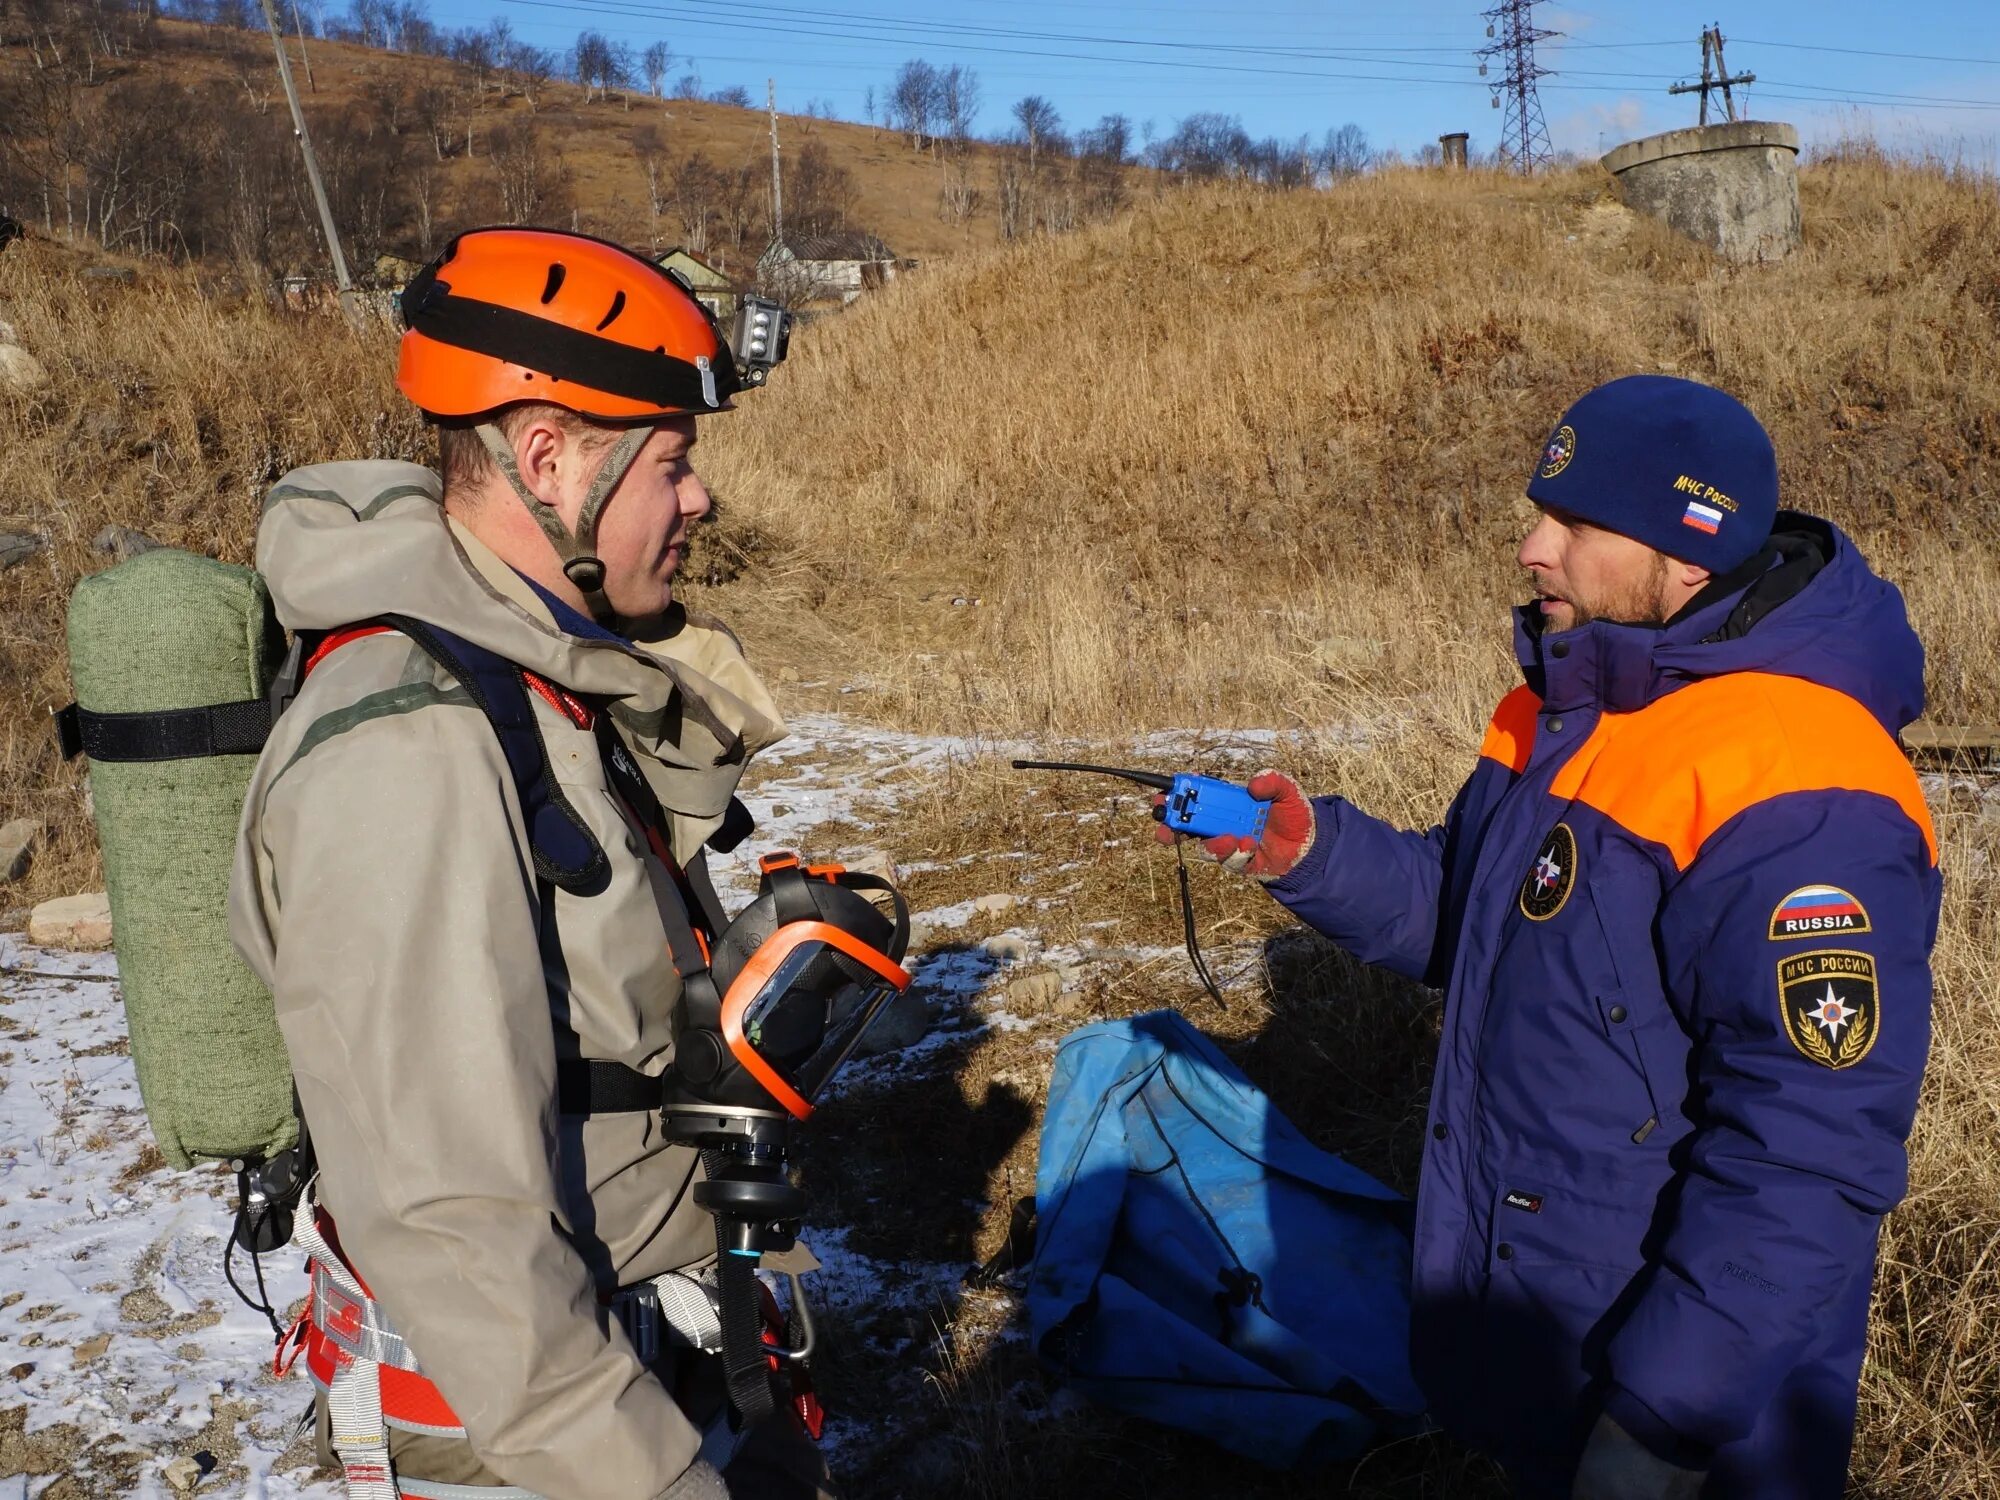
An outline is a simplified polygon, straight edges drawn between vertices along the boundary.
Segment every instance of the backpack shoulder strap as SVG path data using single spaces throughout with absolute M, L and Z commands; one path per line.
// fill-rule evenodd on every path
M 548 752 L 532 707 L 522 668 L 502 656 L 434 625 L 401 616 L 385 616 L 384 624 L 402 633 L 453 676 L 485 714 L 499 742 L 513 779 L 530 838 L 532 860 L 538 876 L 570 894 L 589 896 L 601 893 L 610 883 L 610 864 L 605 852 L 576 809 L 565 798 L 553 774 Z

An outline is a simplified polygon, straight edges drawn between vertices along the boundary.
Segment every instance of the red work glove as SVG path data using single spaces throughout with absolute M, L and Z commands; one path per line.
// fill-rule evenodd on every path
M 1201 841 L 1204 852 L 1232 872 L 1245 873 L 1268 885 L 1293 870 L 1311 847 L 1317 829 L 1313 808 L 1291 776 L 1267 768 L 1251 778 L 1246 788 L 1254 798 L 1272 804 L 1260 839 L 1225 835 Z M 1180 836 L 1163 824 L 1155 828 L 1155 838 L 1170 846 Z M 1164 804 L 1164 794 L 1156 795 L 1153 804 L 1156 808 Z

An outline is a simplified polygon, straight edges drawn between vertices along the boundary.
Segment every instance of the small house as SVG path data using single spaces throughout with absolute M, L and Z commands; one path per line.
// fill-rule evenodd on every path
M 898 263 L 893 251 L 877 236 L 852 230 L 815 234 L 794 235 L 773 243 L 757 263 L 761 280 L 781 290 L 789 302 L 836 301 L 844 305 L 857 299 L 864 290 L 878 289 L 896 275 Z
M 703 259 L 685 248 L 677 247 L 659 256 L 656 261 L 665 269 L 680 276 L 692 289 L 696 298 L 718 322 L 726 324 L 735 315 L 741 291 L 730 278 Z

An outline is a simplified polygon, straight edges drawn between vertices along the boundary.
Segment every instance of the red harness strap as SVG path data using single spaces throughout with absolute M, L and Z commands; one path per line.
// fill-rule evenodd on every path
M 301 681 L 327 656 L 347 643 L 366 636 L 392 632 L 393 627 L 381 624 L 367 624 L 343 628 L 330 633 L 323 639 L 306 660 L 300 674 Z

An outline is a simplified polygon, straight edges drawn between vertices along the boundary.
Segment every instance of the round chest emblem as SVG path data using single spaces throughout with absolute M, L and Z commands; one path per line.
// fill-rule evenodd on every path
M 1574 457 L 1577 439 L 1574 429 L 1565 423 L 1553 434 L 1543 456 L 1544 460 L 1539 477 L 1546 479 L 1555 477 L 1565 470 Z
M 1524 880 L 1519 897 L 1520 910 L 1532 921 L 1545 921 L 1555 916 L 1564 906 L 1574 886 L 1576 876 L 1577 854 L 1575 838 L 1568 825 L 1559 823 L 1543 842 L 1533 866 Z

